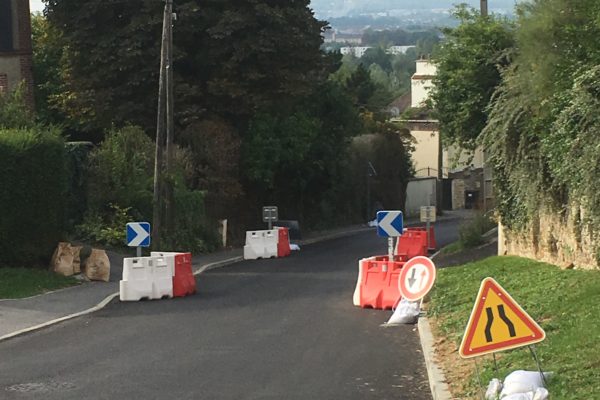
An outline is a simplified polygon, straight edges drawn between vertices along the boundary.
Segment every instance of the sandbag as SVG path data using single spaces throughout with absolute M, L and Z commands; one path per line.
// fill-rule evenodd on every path
M 72 249 L 73 261 L 73 270 L 74 274 L 80 274 L 81 272 L 81 259 L 80 255 L 82 247 L 84 246 L 72 246 L 71 249 Z
M 490 381 L 490 382 L 486 391 L 485 395 L 485 399 L 488 400 L 497 400 L 499 396 L 502 389 L 502 384 L 500 380 L 495 378 Z
M 83 268 L 83 272 L 87 278 L 93 281 L 101 281 L 108 282 L 110 278 L 110 262 L 106 251 L 97 249 L 92 249 L 91 253 L 84 263 Z
M 529 392 L 525 393 L 517 393 L 513 394 L 503 397 L 500 398 L 503 400 L 533 400 L 533 392 Z
M 521 394 L 531 392 L 533 397 L 533 393 L 539 388 L 544 388 L 542 377 L 538 371 L 531 371 L 517 370 L 508 375 L 505 379 L 501 395 L 501 399 L 512 394 Z M 546 379 L 550 377 L 552 373 L 543 373 Z
M 417 321 L 420 311 L 420 301 L 412 302 L 407 300 L 403 298 L 387 323 L 388 325 L 401 324 L 413 324 Z
M 64 242 L 60 242 L 52 256 L 50 266 L 50 270 L 58 274 L 65 276 L 71 276 L 74 274 L 73 263 L 73 254 L 72 249 L 70 243 Z

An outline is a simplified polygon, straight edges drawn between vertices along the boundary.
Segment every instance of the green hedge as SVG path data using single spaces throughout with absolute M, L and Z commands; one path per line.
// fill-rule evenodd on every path
M 0 266 L 23 266 L 46 265 L 63 233 L 64 213 L 67 180 L 65 146 L 59 135 L 53 132 L 42 132 L 40 127 L 27 130 L 0 130 L 0 256 L 2 260 Z

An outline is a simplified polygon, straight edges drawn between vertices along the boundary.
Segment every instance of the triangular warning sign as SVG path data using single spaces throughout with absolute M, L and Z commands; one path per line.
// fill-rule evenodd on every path
M 499 351 L 511 349 L 539 342 L 545 339 L 545 333 L 542 329 L 493 278 L 487 278 L 482 281 L 459 351 L 461 357 L 468 358 Z

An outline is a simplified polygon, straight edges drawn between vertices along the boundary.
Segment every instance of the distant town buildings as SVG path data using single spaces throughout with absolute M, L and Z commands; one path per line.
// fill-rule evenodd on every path
M 385 51 L 389 54 L 395 55 L 406 54 L 407 51 L 412 48 L 416 48 L 416 46 L 415 45 L 412 45 L 408 46 L 392 46 L 390 47 Z
M 18 87 L 21 82 L 24 82 L 25 98 L 29 106 L 33 108 L 33 83 L 32 60 L 31 23 L 30 17 L 29 0 L 0 0 L 0 93 L 5 93 Z
M 358 58 L 363 57 L 367 50 L 368 50 L 374 47 L 370 46 L 348 46 L 346 47 L 341 47 L 340 51 L 342 55 L 346 55 L 351 54 Z M 396 55 L 405 54 L 409 49 L 417 47 L 415 46 L 392 46 L 386 49 L 386 54 Z
M 346 55 L 351 54 L 358 58 L 359 58 L 363 57 L 367 50 L 371 49 L 373 47 L 367 46 L 363 46 L 365 47 L 341 47 L 340 51 L 342 55 Z
M 331 30 L 324 33 L 324 43 L 336 43 L 352 45 L 362 45 L 362 34 L 350 33 L 340 33 L 335 30 Z

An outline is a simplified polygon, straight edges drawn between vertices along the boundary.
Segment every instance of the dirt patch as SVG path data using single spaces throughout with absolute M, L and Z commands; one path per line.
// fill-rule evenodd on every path
M 481 400 L 476 393 L 468 396 L 458 395 L 457 394 L 467 393 L 470 385 L 470 378 L 475 372 L 475 366 L 474 361 L 462 359 L 458 353 L 458 346 L 453 339 L 446 337 L 440 329 L 440 321 L 437 319 L 430 319 L 433 334 L 435 338 L 435 361 L 443 371 L 453 399 L 470 400 Z

